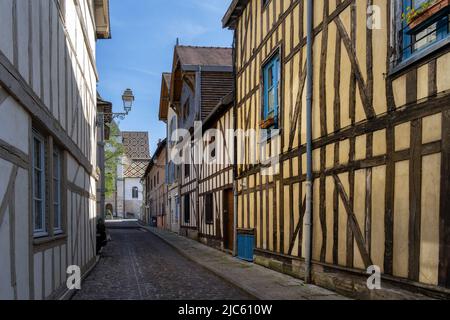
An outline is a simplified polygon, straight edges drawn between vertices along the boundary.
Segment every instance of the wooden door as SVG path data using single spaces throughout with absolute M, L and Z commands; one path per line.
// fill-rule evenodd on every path
M 228 189 L 224 191 L 223 213 L 224 229 L 224 245 L 225 249 L 232 250 L 234 241 L 234 204 L 233 189 Z

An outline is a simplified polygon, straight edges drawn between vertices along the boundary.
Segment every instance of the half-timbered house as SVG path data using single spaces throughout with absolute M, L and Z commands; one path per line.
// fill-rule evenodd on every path
M 170 98 L 169 104 L 172 106 L 177 124 L 178 138 L 182 139 L 190 132 L 190 137 L 178 154 L 183 161 L 176 164 L 179 168 L 179 189 L 181 214 L 180 221 L 180 232 L 184 235 L 194 238 L 198 237 L 199 216 L 198 187 L 199 167 L 194 158 L 194 145 L 190 140 L 193 136 L 195 121 L 200 123 L 206 119 L 222 98 L 232 90 L 233 86 L 232 61 L 232 50 L 228 48 L 198 47 L 177 45 L 175 48 L 169 94 Z M 168 137 L 168 144 L 172 142 L 174 137 Z M 173 160 L 170 156 L 169 161 Z
M 67 266 L 78 266 L 83 276 L 96 262 L 96 183 L 97 175 L 96 150 L 97 73 L 95 56 L 96 40 L 110 37 L 108 0 L 48 1 L 29 1 L 1 0 L 0 5 L 0 243 L 0 299 L 44 299 L 61 297 L 66 291 Z
M 199 166 L 199 240 L 206 244 L 225 251 L 232 252 L 234 243 L 234 203 L 233 180 L 233 163 L 234 127 L 233 110 L 234 94 L 231 92 L 224 97 L 205 120 L 202 127 L 203 159 Z
M 166 175 L 167 193 L 167 201 L 166 208 L 169 230 L 173 232 L 178 233 L 180 229 L 180 204 L 178 179 L 179 175 L 179 166 L 175 164 L 169 156 L 174 149 L 176 141 L 175 137 L 178 124 L 178 118 L 174 106 L 170 104 L 170 93 L 171 73 L 163 73 L 162 75 L 160 101 L 159 116 L 159 120 L 166 123 L 166 132 L 167 136 L 166 141 L 166 167 L 165 171 Z
M 249 139 L 239 139 L 237 149 L 238 159 L 246 159 L 238 165 L 238 228 L 248 233 L 251 229 L 254 242 L 253 254 L 257 263 L 304 278 L 307 243 L 312 243 L 312 279 L 314 283 L 348 294 L 360 297 L 387 296 L 397 291 L 383 290 L 400 287 L 436 296 L 448 296 L 450 284 L 450 79 L 449 12 L 448 1 L 430 1 L 415 21 L 407 18 L 409 9 L 420 5 L 425 1 L 349 0 L 315 0 L 309 20 L 307 1 L 291 0 L 233 0 L 223 20 L 224 26 L 234 30 L 236 85 L 236 129 L 280 129 L 279 171 L 272 175 L 263 175 L 263 166 L 250 160 Z M 306 239 L 305 200 L 307 169 L 307 76 L 308 62 L 312 64 L 312 167 L 313 171 L 312 234 L 311 239 Z M 368 290 L 366 269 L 373 265 L 378 266 L 382 274 L 382 290 Z M 269 155 L 275 147 L 270 135 L 259 134 L 259 146 Z M 307 31 L 310 24 L 312 29 L 312 59 L 307 61 Z
M 166 167 L 166 157 L 167 153 L 166 144 L 166 139 L 158 142 L 158 146 L 145 171 L 142 181 L 144 188 L 144 215 L 142 218 L 144 222 L 162 229 L 170 230 L 170 220 L 167 214 L 167 198 Z

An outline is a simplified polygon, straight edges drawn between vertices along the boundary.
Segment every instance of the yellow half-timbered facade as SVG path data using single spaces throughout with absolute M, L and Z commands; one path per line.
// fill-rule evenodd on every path
M 381 268 L 383 288 L 400 287 L 436 296 L 448 296 L 450 284 L 450 202 L 449 198 L 450 186 L 450 59 L 448 35 L 448 11 L 442 13 L 437 25 L 423 21 L 429 33 L 425 35 L 401 19 L 404 8 L 402 1 L 372 0 L 315 0 L 313 11 L 313 54 L 312 131 L 313 143 L 312 278 L 314 283 L 348 294 L 361 297 L 375 297 L 384 290 L 368 290 L 366 269 L 373 265 Z M 304 277 L 305 239 L 304 232 L 306 164 L 306 96 L 307 62 L 306 58 L 307 0 L 233 0 L 224 18 L 224 26 L 233 29 L 235 42 L 234 63 L 236 79 L 236 130 L 255 129 L 258 137 L 256 159 L 251 159 L 252 142 L 250 138 L 238 139 L 237 159 L 245 159 L 238 164 L 238 229 L 253 231 L 255 262 L 300 277 Z M 279 168 L 272 174 L 264 174 L 263 155 L 279 155 Z M 267 128 L 280 130 L 277 140 L 261 132 Z
M 231 93 L 225 96 L 204 122 L 203 125 L 203 161 L 199 166 L 199 238 L 201 242 L 219 249 L 230 252 L 233 250 L 234 236 L 234 205 L 233 182 L 233 148 L 234 140 L 233 130 L 234 124 L 232 104 L 233 106 L 233 94 Z

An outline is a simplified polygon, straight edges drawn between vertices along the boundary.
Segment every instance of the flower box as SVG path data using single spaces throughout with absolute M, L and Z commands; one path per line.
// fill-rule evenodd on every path
M 407 23 L 411 31 L 415 30 L 419 27 L 426 21 L 450 6 L 450 0 L 436 0 L 431 2 L 423 8 L 416 9 L 416 10 L 412 9 L 406 16 Z
M 263 129 L 267 129 L 271 127 L 275 124 L 275 120 L 272 116 L 271 118 L 269 118 L 265 120 L 260 123 L 260 127 Z

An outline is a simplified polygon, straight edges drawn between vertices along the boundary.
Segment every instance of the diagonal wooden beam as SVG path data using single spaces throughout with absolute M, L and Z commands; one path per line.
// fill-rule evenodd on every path
M 303 68 L 302 76 L 301 74 L 301 76 L 299 90 L 297 96 L 294 114 L 292 119 L 291 120 L 291 126 L 289 144 L 289 148 L 291 149 L 292 148 L 296 130 L 297 130 L 297 124 L 301 109 L 301 100 L 303 96 L 303 92 L 306 82 L 307 70 L 306 65 L 306 61 Z
M 306 195 L 302 203 L 302 209 L 300 215 L 299 220 L 296 227 L 292 237 L 291 240 L 288 253 L 289 256 L 293 254 L 292 253 L 295 243 L 297 237 L 300 231 L 303 221 L 304 216 L 306 212 Z M 298 240 L 301 241 L 301 239 Z
M 357 81 L 359 89 L 361 99 L 366 115 L 367 119 L 371 119 L 375 117 L 375 112 L 373 106 L 367 93 L 367 87 L 363 78 L 360 66 L 357 58 L 356 51 L 348 34 L 340 18 L 336 17 L 334 21 L 336 25 L 340 36 L 348 54 L 351 64 L 355 74 L 354 75 Z
M 0 206 L 0 226 L 2 225 L 5 213 L 8 206 L 10 202 L 10 199 L 14 193 L 15 184 L 16 178 L 18 171 L 18 166 L 14 165 L 11 171 L 11 172 L 7 188 L 3 199 Z
M 7 93 L 4 89 L 0 87 L 0 105 L 7 99 L 9 95 Z
M 352 231 L 356 241 L 361 255 L 366 268 L 373 265 L 371 258 L 368 252 L 367 252 L 363 236 L 358 224 L 355 214 L 352 209 L 350 203 L 349 198 L 339 177 L 335 174 L 332 174 L 340 196 L 343 203 L 348 216 L 348 220 Z

